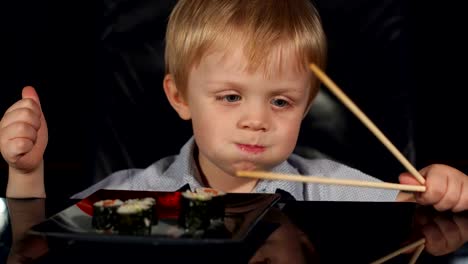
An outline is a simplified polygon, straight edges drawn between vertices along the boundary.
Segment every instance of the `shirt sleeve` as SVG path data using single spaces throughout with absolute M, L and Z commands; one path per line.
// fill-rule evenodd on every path
M 102 180 L 82 191 L 71 196 L 71 199 L 83 199 L 87 197 L 93 193 L 101 189 L 106 189 L 123 190 L 130 189 L 131 177 L 141 170 L 139 169 L 126 169 L 128 170 L 123 170 L 115 172 L 110 175 Z

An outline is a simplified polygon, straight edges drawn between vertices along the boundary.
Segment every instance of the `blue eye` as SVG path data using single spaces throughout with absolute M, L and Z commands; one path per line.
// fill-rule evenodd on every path
M 217 97 L 217 100 L 222 100 L 228 102 L 235 102 L 240 100 L 241 98 L 241 96 L 234 94 L 229 94 L 231 95 L 226 95 Z
M 289 104 L 286 100 L 280 99 L 273 99 L 271 102 L 274 106 L 282 108 L 285 107 L 289 106 Z

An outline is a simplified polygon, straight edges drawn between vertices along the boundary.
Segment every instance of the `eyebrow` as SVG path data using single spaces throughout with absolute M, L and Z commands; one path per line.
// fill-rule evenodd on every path
M 282 95 L 291 96 L 295 98 L 299 96 L 305 95 L 307 93 L 306 89 L 302 90 L 300 88 L 289 86 L 280 86 L 277 88 L 275 88 L 269 91 L 268 92 L 269 96 L 275 96 Z M 207 83 L 214 88 L 211 92 L 217 92 L 219 88 L 220 87 L 216 87 L 216 85 L 221 85 L 225 89 L 232 89 L 241 92 L 245 90 L 245 86 L 239 83 L 234 82 L 230 81 L 211 81 Z
M 244 85 L 231 81 L 215 80 L 211 80 L 213 81 L 207 81 L 207 84 L 210 85 L 223 85 L 235 88 L 239 88 L 239 89 L 243 88 Z
M 237 82 L 229 81 L 213 80 L 215 81 L 208 81 L 207 84 L 210 85 L 223 85 L 234 89 L 243 90 L 246 86 L 242 84 Z M 274 93 L 276 94 L 289 92 L 300 93 L 302 92 L 300 88 L 294 86 L 289 84 L 290 85 L 278 85 L 278 88 L 274 89 L 275 90 L 271 93 Z
M 292 92 L 295 93 L 300 93 L 302 92 L 301 89 L 300 89 L 293 87 L 280 87 L 282 88 L 275 89 L 272 93 L 276 94 Z

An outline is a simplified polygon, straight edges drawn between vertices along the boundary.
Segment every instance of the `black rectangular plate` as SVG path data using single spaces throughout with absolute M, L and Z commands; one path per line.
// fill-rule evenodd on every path
M 280 198 L 280 194 L 240 193 L 228 193 L 225 197 L 226 204 L 224 222 L 225 227 L 228 232 L 217 233 L 209 232 L 203 232 L 197 235 L 189 234 L 177 225 L 177 220 L 180 210 L 180 204 L 181 192 L 160 192 L 144 191 L 110 190 L 102 189 L 56 214 L 41 223 L 34 226 L 29 230 L 29 234 L 79 241 L 88 241 L 112 243 L 129 243 L 157 245 L 221 243 L 235 243 L 243 241 L 255 225 L 261 218 Z M 151 234 L 145 235 L 135 235 L 112 233 L 105 233 L 97 231 L 92 227 L 92 206 L 94 202 L 106 199 L 118 199 L 125 200 L 146 197 L 152 197 L 156 199 L 156 208 L 158 216 L 158 223 L 151 226 Z

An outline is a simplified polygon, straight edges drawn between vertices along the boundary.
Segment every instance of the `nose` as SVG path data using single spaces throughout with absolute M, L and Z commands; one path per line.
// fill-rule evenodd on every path
M 238 128 L 245 129 L 255 131 L 260 131 L 267 132 L 270 128 L 270 118 L 268 110 L 261 107 L 252 107 L 248 108 L 245 108 L 243 112 L 241 117 L 238 122 Z

